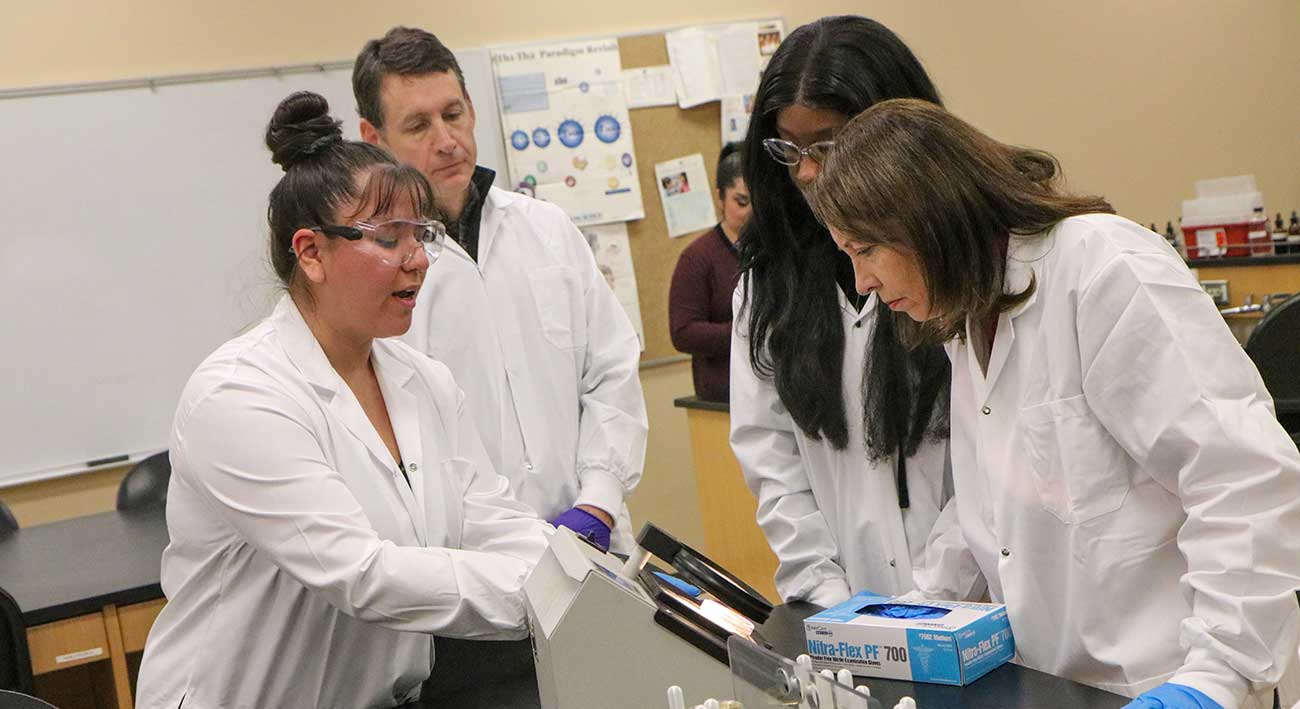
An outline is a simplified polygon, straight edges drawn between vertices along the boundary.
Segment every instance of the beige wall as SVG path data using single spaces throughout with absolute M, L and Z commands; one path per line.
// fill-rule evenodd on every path
M 1295 0 L 1148 0 L 939 2 L 935 0 L 878 0 L 874 2 L 741 0 L 632 2 L 482 1 L 449 3 L 400 0 L 371 3 L 294 0 L 207 2 L 192 0 L 119 0 L 110 4 L 47 0 L 7 13 L 0 27 L 0 88 L 331 60 L 352 57 L 363 41 L 398 22 L 426 26 L 454 47 L 634 31 L 747 17 L 783 15 L 790 27 L 822 15 L 846 12 L 866 13 L 893 27 L 926 63 L 951 108 L 1001 139 L 1051 150 L 1062 159 L 1073 186 L 1106 194 L 1122 212 L 1142 222 L 1176 219 L 1180 200 L 1191 195 L 1194 179 L 1250 172 L 1258 174 L 1270 211 L 1300 209 L 1300 81 L 1295 80 L 1300 63 L 1300 3 Z M 698 536 L 696 507 L 684 415 L 670 406 L 673 397 L 690 393 L 688 366 L 683 364 L 643 373 L 652 428 L 645 480 L 633 503 L 634 514 Z M 16 500 L 22 518 L 43 520 L 96 505 L 111 506 L 111 474 L 96 475 L 0 492 L 0 499 Z
M 1146 0 L 941 2 L 937 0 L 803 0 L 625 1 L 488 0 L 466 3 L 396 0 L 373 3 L 295 0 L 204 2 L 193 0 L 120 0 L 111 4 L 52 0 L 27 4 L 0 23 L 0 88 L 339 59 L 353 56 L 362 42 L 396 22 L 427 26 L 455 47 L 641 30 L 745 17 L 783 15 L 790 27 L 825 14 L 853 12 L 874 16 L 895 29 L 926 63 L 951 108 L 1003 140 L 1049 149 L 1060 156 L 1075 187 L 1107 194 L 1121 211 L 1144 223 L 1176 218 L 1180 200 L 1190 196 L 1194 179 L 1251 172 L 1258 174 L 1271 212 L 1300 208 L 1300 81 L 1295 80 L 1300 62 L 1300 3 L 1295 0 Z

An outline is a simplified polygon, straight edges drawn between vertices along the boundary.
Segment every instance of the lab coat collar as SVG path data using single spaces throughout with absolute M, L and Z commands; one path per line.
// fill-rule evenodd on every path
M 344 385 L 343 381 L 329 361 L 292 298 L 286 293 L 276 305 L 271 318 L 286 354 L 293 365 L 320 394 L 328 399 L 333 399 Z
M 1038 295 L 1037 285 L 1041 285 L 1042 278 L 1035 275 L 1042 261 L 1055 245 L 1054 233 L 1048 233 L 1026 237 L 1012 236 L 1008 242 L 1003 287 L 1004 294 L 1022 293 L 1031 283 L 1035 283 L 1035 290 L 1022 302 L 1010 309 L 999 314 L 998 324 L 986 372 L 980 370 L 972 339 L 980 327 L 968 317 L 966 324 L 968 343 L 972 346 L 968 362 L 972 381 L 984 383 L 979 397 L 982 401 L 987 398 L 1005 366 L 1015 339 L 1014 320 L 1036 302 Z
M 1041 284 L 1042 278 L 1034 276 L 1043 260 L 1055 247 L 1055 234 L 1053 230 L 1045 233 L 1026 237 L 1012 236 L 1008 243 L 1003 292 L 1008 294 L 1023 292 L 1033 280 Z M 1034 292 L 1024 301 L 1005 313 L 1011 318 L 1017 317 L 1032 305 L 1038 297 L 1038 292 L 1036 287 Z
M 482 216 L 480 224 L 478 255 L 478 261 L 479 265 L 486 263 L 489 257 L 497 235 L 504 219 L 506 211 L 515 195 L 495 187 L 489 187 L 482 206 Z
M 874 291 L 868 296 L 860 310 L 856 309 L 853 304 L 849 301 L 842 288 L 836 285 L 837 301 L 844 317 L 849 324 L 855 324 L 869 317 L 875 312 L 877 296 Z

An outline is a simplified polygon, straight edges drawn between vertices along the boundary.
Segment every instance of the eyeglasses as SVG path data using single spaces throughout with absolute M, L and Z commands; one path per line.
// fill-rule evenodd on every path
M 820 141 L 803 148 L 792 142 L 776 138 L 764 139 L 762 144 L 772 158 L 782 164 L 789 166 L 798 166 L 803 158 L 807 157 L 819 164 L 823 164 L 829 152 L 834 145 L 834 141 Z
M 405 267 L 414 256 L 418 247 L 423 247 L 430 264 L 437 260 L 443 249 L 447 232 L 444 224 L 435 220 L 394 219 L 377 223 L 365 220 L 357 221 L 352 226 L 330 225 L 320 225 L 308 228 L 331 237 L 340 237 L 352 242 L 359 242 L 359 247 L 371 254 L 387 265 L 395 267 Z

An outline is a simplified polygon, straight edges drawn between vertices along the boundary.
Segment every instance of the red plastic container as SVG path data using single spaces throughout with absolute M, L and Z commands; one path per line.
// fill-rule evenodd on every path
M 1192 260 L 1209 258 L 1236 257 L 1271 254 L 1274 252 L 1266 220 L 1262 222 L 1244 221 L 1225 223 L 1184 224 L 1182 228 L 1187 257 Z

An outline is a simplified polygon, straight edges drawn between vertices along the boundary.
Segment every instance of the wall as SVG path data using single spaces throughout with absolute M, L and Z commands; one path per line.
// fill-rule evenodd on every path
M 1251 172 L 1259 175 L 1271 211 L 1300 209 L 1300 140 L 1296 140 L 1300 87 L 1294 72 L 1300 64 L 1300 4 L 1292 0 L 1248 0 L 1244 2 L 1187 2 L 1182 0 L 1010 1 L 951 3 L 928 0 L 713 1 L 667 0 L 651 3 L 541 0 L 533 3 L 497 0 L 450 4 L 398 0 L 368 4 L 290 0 L 205 3 L 194 0 L 123 0 L 111 4 L 53 0 L 24 4 L 22 13 L 9 13 L 0 29 L 0 88 L 349 58 L 364 40 L 399 22 L 426 26 L 457 47 L 624 32 L 738 18 L 783 15 L 790 27 L 828 13 L 857 12 L 876 17 L 896 30 L 926 63 L 950 107 L 1001 139 L 1057 152 L 1076 187 L 1106 193 L 1121 211 L 1145 223 L 1176 218 L 1180 200 L 1190 196 L 1194 179 Z
M 1258 176 L 1271 212 L 1300 208 L 1300 148 L 1296 131 L 1300 114 L 1300 40 L 1300 3 L 1290 0 L 1187 2 L 1180 0 L 1126 0 L 954 3 L 925 0 L 840 1 L 664 0 L 652 3 L 574 1 L 435 3 L 400 0 L 368 4 L 292 0 L 209 3 L 192 0 L 126 0 L 101 4 L 51 0 L 27 4 L 0 24 L 0 88 L 331 60 L 352 57 L 363 41 L 400 22 L 428 27 L 456 47 L 623 32 L 782 14 L 790 28 L 819 16 L 847 12 L 866 13 L 893 27 L 926 63 L 950 108 L 1005 141 L 1049 149 L 1060 157 L 1073 187 L 1105 193 L 1121 211 L 1142 222 L 1174 220 L 1195 179 L 1252 172 Z M 642 373 L 653 428 L 644 484 L 632 506 L 635 515 L 686 528 L 693 508 L 689 446 L 683 413 L 671 408 L 671 399 L 691 392 L 687 364 Z M 21 499 L 20 520 L 57 517 L 63 509 L 80 511 L 91 496 L 103 503 L 106 475 L 0 492 L 0 499 Z M 75 489 L 100 486 L 98 498 Z

